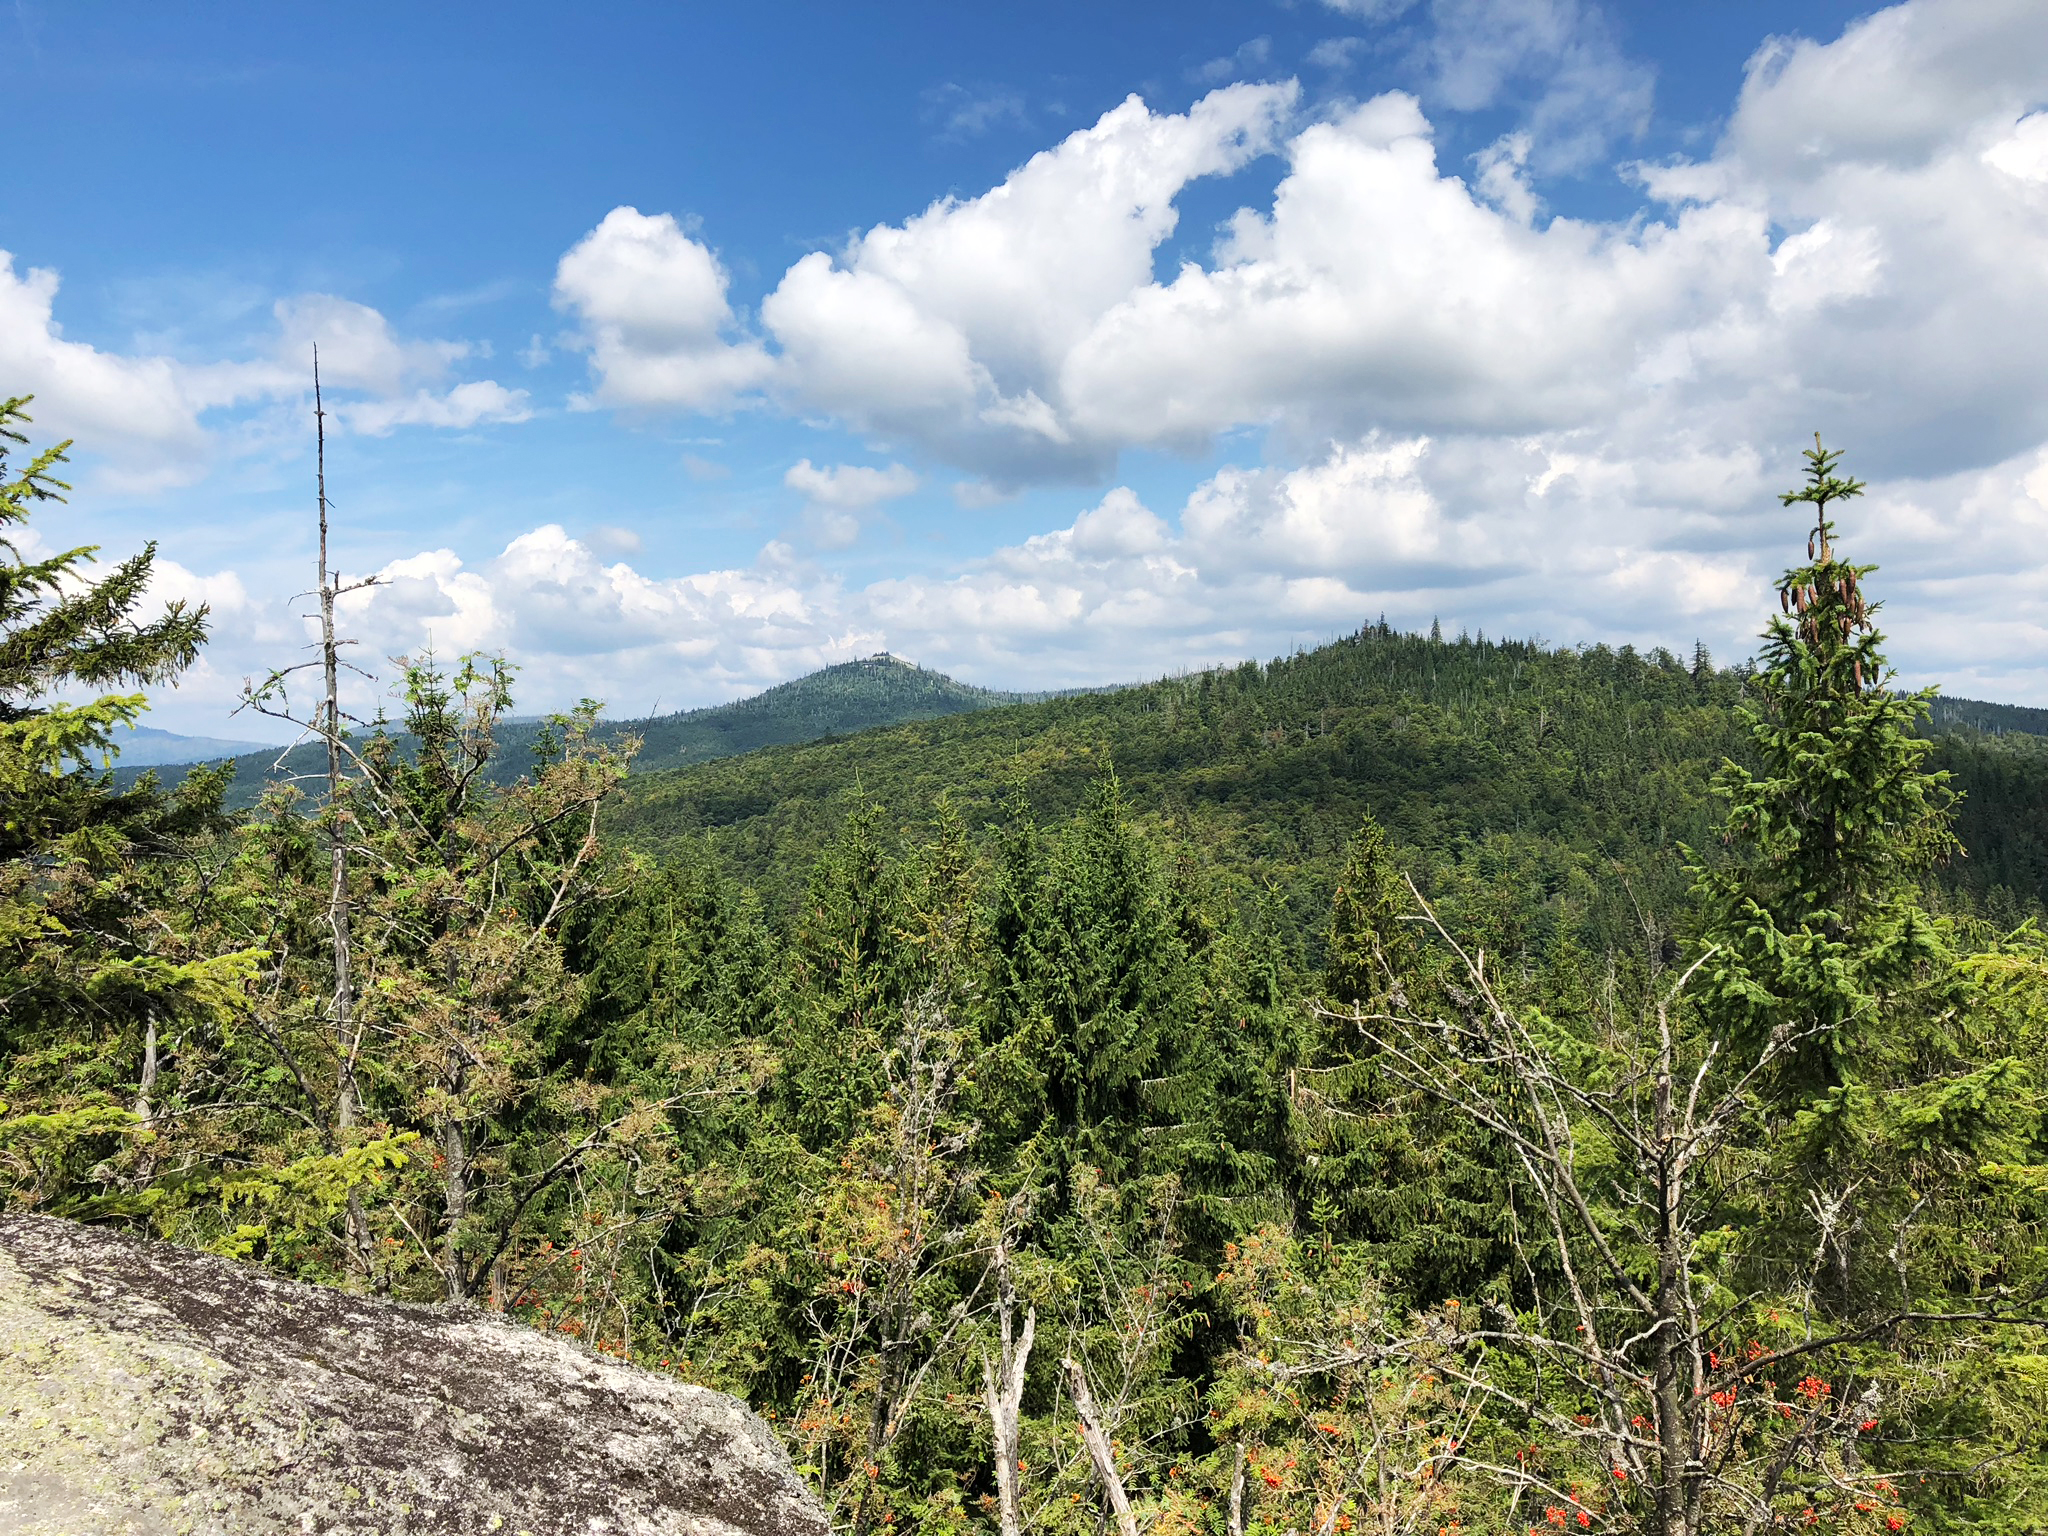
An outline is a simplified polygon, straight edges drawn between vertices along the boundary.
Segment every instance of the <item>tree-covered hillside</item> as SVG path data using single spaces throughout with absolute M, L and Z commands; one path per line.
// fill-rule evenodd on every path
M 835 665 L 730 704 L 644 720 L 620 722 L 611 729 L 641 739 L 635 765 L 644 772 L 740 754 L 766 746 L 805 742 L 904 722 L 948 717 L 1016 702 L 1023 696 L 973 687 L 888 654 Z
M 1999 736 L 2019 734 L 2048 738 L 2048 709 L 1989 702 L 1936 695 L 1931 702 L 1930 723 L 1934 729 L 1942 732 L 1964 730 Z
M 1560 921 L 1597 946 L 1669 924 L 1686 891 L 1676 845 L 1706 846 L 1718 811 L 1707 790 L 1714 769 L 1745 750 L 1736 710 L 1750 685 L 1747 672 L 1623 649 L 1558 650 L 1481 638 L 1441 641 L 1372 625 L 1343 641 L 1303 654 L 1109 692 L 1048 700 L 636 776 L 613 819 L 624 837 L 665 857 L 682 857 L 700 839 L 782 907 L 793 901 L 812 860 L 856 802 L 874 801 L 894 826 L 917 827 L 943 794 L 971 825 L 1009 822 L 1014 801 L 1050 823 L 1073 814 L 1093 782 L 1113 769 L 1131 806 L 1157 834 L 1228 875 L 1245 895 L 1278 903 L 1290 931 L 1311 935 L 1322 918 L 1347 840 L 1367 813 L 1388 831 L 1404 860 L 1462 911 L 1490 913 L 1503 938 L 1552 933 Z M 1953 770 L 1964 797 L 1958 828 L 1968 854 L 1940 871 L 1946 889 L 2006 914 L 2048 897 L 2048 741 L 1967 731 L 1940 737 L 1935 761 Z

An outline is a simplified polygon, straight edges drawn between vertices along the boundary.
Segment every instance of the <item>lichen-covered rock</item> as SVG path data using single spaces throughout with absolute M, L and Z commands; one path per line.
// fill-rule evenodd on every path
M 268 1536 L 409 1536 L 413 1533 L 500 1533 L 504 1536 L 828 1536 L 828 1522 L 767 1427 L 737 1400 L 597 1355 L 569 1342 L 472 1309 L 405 1306 L 290 1282 L 247 1266 L 48 1217 L 0 1216 L 0 1536 Z

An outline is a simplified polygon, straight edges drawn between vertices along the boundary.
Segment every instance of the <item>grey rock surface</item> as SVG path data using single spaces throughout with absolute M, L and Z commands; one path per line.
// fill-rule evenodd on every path
M 473 1309 L 406 1306 L 295 1283 L 248 1266 L 49 1217 L 0 1215 L 0 1532 L 7 1536 L 232 1536 L 410 1536 L 415 1533 L 500 1533 L 504 1536 L 829 1536 L 829 1523 L 768 1428 L 738 1400 L 598 1355 L 566 1340 Z

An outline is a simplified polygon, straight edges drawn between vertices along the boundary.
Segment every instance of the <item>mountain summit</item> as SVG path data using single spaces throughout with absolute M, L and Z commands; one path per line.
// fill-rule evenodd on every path
M 747 752 L 763 746 L 802 743 L 881 726 L 966 713 L 1041 697 L 981 689 L 884 652 L 865 658 L 837 664 L 733 703 L 617 724 L 615 729 L 639 735 L 644 744 L 634 766 L 638 771 L 679 766 Z

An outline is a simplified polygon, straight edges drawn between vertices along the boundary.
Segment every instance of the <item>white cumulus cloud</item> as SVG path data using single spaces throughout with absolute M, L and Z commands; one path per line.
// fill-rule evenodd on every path
M 725 339 L 737 320 L 727 300 L 728 276 L 708 247 L 686 235 L 671 214 L 643 215 L 636 208 L 618 207 L 559 261 L 554 288 L 556 306 L 577 316 L 596 380 L 594 402 L 616 406 L 719 410 L 738 394 L 765 381 L 770 362 L 757 341 Z
M 1697 156 L 1628 167 L 1646 201 L 1626 220 L 1545 217 L 1544 177 L 1634 132 L 1651 85 L 1583 0 L 1436 0 L 1416 93 L 1390 92 L 1302 122 L 1291 84 L 1231 85 L 1174 114 L 1130 100 L 973 198 L 952 198 L 792 265 L 761 305 L 758 342 L 733 328 L 722 279 L 702 279 L 697 341 L 739 357 L 768 398 L 868 435 L 904 458 L 967 470 L 963 506 L 1025 484 L 1110 478 L 1127 449 L 1249 450 L 1244 430 L 1263 432 L 1263 460 L 1217 473 L 1166 531 L 1111 557 L 1080 522 L 938 582 L 920 576 L 869 590 L 851 624 L 888 627 L 893 645 L 984 658 L 1094 654 L 1133 664 L 1146 647 L 1104 637 L 1105 615 L 1160 614 L 1158 633 L 1217 647 L 1427 602 L 1488 626 L 1647 639 L 1677 623 L 1721 646 L 1739 644 L 1792 537 L 1773 497 L 1797 474 L 1796 447 L 1817 427 L 1885 494 L 1856 509 L 1853 527 L 1894 583 L 1900 634 L 1985 633 L 1935 650 L 2037 697 L 2048 684 L 2025 650 L 2048 579 L 2026 549 L 2048 421 L 2038 362 L 2048 349 L 2048 10 L 2029 0 L 1909 0 L 1854 22 L 1832 40 L 1773 38 L 1755 53 L 1718 143 Z M 1268 150 L 1287 162 L 1270 198 L 1237 212 L 1208 252 L 1154 272 L 1191 180 L 1232 174 Z M 1482 106 L 1519 109 L 1523 125 L 1471 161 L 1445 163 L 1430 114 Z M 1955 562 L 2000 574 L 1972 588 Z M 1334 5 L 1368 21 L 1398 8 Z
M 1624 55 L 1598 7 L 1575 0 L 1435 0 L 1431 7 L 1434 29 L 1422 49 L 1428 99 L 1456 111 L 1471 111 L 1510 102 L 1519 105 L 1539 169 L 1553 172 L 1582 170 L 1596 162 L 1615 143 L 1639 136 L 1649 122 L 1654 90 L 1653 72 Z
M 810 543 L 825 549 L 845 548 L 857 540 L 863 525 L 862 513 L 883 503 L 912 494 L 921 483 L 917 474 L 899 463 L 882 468 L 856 465 L 818 467 L 807 458 L 792 466 L 783 477 L 785 486 L 805 498 L 805 532 Z
M 806 457 L 786 471 L 783 484 L 813 504 L 848 510 L 860 510 L 912 494 L 921 483 L 915 472 L 898 463 L 881 468 L 856 465 L 818 467 Z
M 128 357 L 65 338 L 54 311 L 60 280 L 55 270 L 34 267 L 17 274 L 12 254 L 0 250 L 0 375 L 9 394 L 34 394 L 37 423 L 51 434 L 122 442 L 181 466 L 204 451 L 198 403 L 192 398 L 174 362 L 162 357 Z
M 355 430 L 373 436 L 387 435 L 398 426 L 417 425 L 460 430 L 484 424 L 522 422 L 531 418 L 530 397 L 525 389 L 509 389 L 487 379 L 458 385 L 439 395 L 422 388 L 408 397 L 369 400 L 344 407 L 338 414 Z
M 1209 94 L 1185 114 L 1154 114 L 1134 97 L 974 200 L 943 200 L 900 226 L 877 226 L 836 257 L 816 252 L 795 264 L 762 306 L 763 321 L 781 347 L 776 386 L 792 402 L 880 434 L 903 437 L 998 478 L 1016 478 L 1041 469 L 1068 474 L 1101 470 L 1114 448 L 1077 439 L 1058 406 L 1059 370 L 1105 311 L 1151 277 L 1152 252 L 1178 223 L 1173 199 L 1191 179 L 1235 171 L 1271 146 L 1297 91 L 1292 85 L 1235 85 Z

